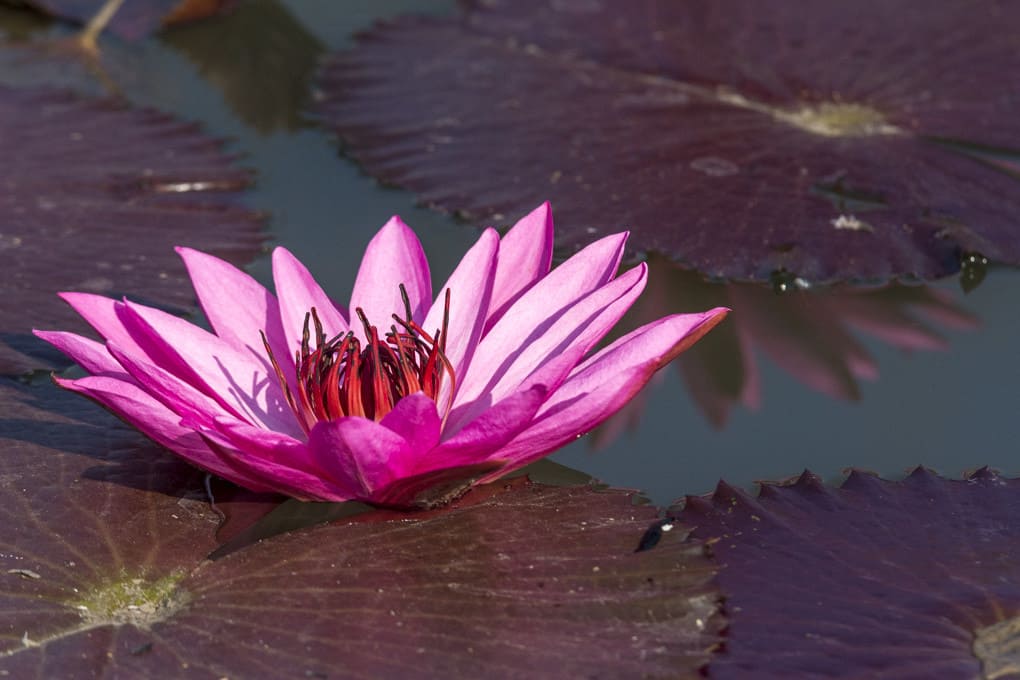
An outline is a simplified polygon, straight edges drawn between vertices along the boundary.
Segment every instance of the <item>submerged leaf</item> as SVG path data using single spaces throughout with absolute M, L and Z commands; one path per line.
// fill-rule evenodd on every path
M 711 498 L 688 498 L 684 510 L 670 514 L 695 529 L 691 536 L 712 542 L 712 551 L 722 567 L 716 579 L 725 599 L 729 625 L 724 652 L 714 657 L 708 668 L 711 678 L 775 677 L 974 678 L 1001 666 L 1010 641 L 1015 647 L 1020 589 L 1020 480 L 1006 479 L 984 468 L 964 480 L 948 480 L 920 467 L 902 482 L 887 481 L 855 471 L 839 489 L 826 487 L 817 476 L 806 472 L 792 486 L 763 485 L 757 499 L 722 482 Z
M 218 141 L 202 134 L 196 126 L 151 110 L 132 110 L 112 100 L 83 98 L 63 92 L 38 89 L 18 90 L 0 87 L 0 129 L 18 132 L 0 137 L 0 268 L 4 273 L 0 287 L 0 372 L 10 374 L 53 365 L 52 353 L 33 356 L 43 344 L 29 334 L 32 328 L 84 328 L 74 313 L 55 296 L 56 291 L 75 290 L 115 295 L 125 293 L 182 311 L 192 305 L 193 295 L 184 268 L 172 247 L 184 244 L 209 250 L 237 263 L 250 259 L 260 249 L 260 217 L 238 203 L 235 194 L 248 185 L 251 174 L 235 166 Z
M 994 262 L 1020 263 L 1020 186 L 1010 172 L 1020 141 L 1020 97 L 1013 78 L 1020 69 L 1020 4 L 906 1 L 824 2 L 725 0 L 623 3 L 546 0 L 470 2 L 464 16 L 446 20 L 412 18 L 385 25 L 363 36 L 357 49 L 337 55 L 324 69 L 317 112 L 342 135 L 346 150 L 383 181 L 409 187 L 429 203 L 483 222 L 500 221 L 547 197 L 555 203 L 561 222 L 560 245 L 573 248 L 597 235 L 628 227 L 636 250 L 660 251 L 714 277 L 763 280 L 782 269 L 813 282 L 942 276 L 959 270 L 963 253 L 980 253 Z
M 656 514 L 653 508 L 634 506 L 628 492 L 548 487 L 519 480 L 477 489 L 444 511 L 410 514 L 377 512 L 264 540 L 211 563 L 202 558 L 212 549 L 218 515 L 204 500 L 203 476 L 122 428 L 97 408 L 51 387 L 26 387 L 0 380 L 0 463 L 0 621 L 0 674 L 21 678 L 61 677 L 72 667 L 79 676 L 169 677 L 186 676 L 239 677 L 432 676 L 526 675 L 530 677 L 682 677 L 705 663 L 721 627 L 711 566 L 701 546 L 666 539 L 654 550 L 634 555 L 634 543 Z

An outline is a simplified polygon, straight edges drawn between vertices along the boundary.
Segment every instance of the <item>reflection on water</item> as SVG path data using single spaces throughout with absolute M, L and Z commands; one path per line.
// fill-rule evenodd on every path
M 296 130 L 305 118 L 302 113 L 310 90 L 312 74 L 324 49 L 323 45 L 298 22 L 276 0 L 250 0 L 240 4 L 231 16 L 210 19 L 167 32 L 160 39 L 187 56 L 196 66 L 201 75 L 220 89 L 235 114 L 260 133 L 268 134 L 278 129 Z
M 937 288 L 896 284 L 879 289 L 836 288 L 825 290 L 796 290 L 779 295 L 768 287 L 744 283 L 709 283 L 696 273 L 677 268 L 663 258 L 651 258 L 648 287 L 624 323 L 630 325 L 644 324 L 666 315 L 717 306 L 728 306 L 734 311 L 720 326 L 675 361 L 695 404 L 714 427 L 724 428 L 733 406 L 739 404 L 755 412 L 761 405 L 762 389 L 755 357 L 756 349 L 806 387 L 833 399 L 856 400 L 862 398 L 858 380 L 878 380 L 879 365 L 858 337 L 868 336 L 905 352 L 946 350 L 950 344 L 939 330 L 967 330 L 979 328 L 979 318 L 964 309 L 949 291 Z M 594 438 L 603 445 L 625 427 L 634 427 L 642 401 L 650 396 L 647 389 L 626 411 L 616 415 Z

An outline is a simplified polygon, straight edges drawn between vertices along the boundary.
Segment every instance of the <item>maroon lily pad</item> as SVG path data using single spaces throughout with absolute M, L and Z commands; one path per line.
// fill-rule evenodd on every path
M 192 21 L 231 10 L 238 0 L 128 0 L 122 4 L 107 26 L 109 30 L 123 38 L 136 40 L 170 25 Z M 91 20 L 104 4 L 105 0 L 28 0 L 15 3 L 28 6 L 47 15 L 83 24 Z
M 965 0 L 849 3 L 735 0 L 624 3 L 552 0 L 470 2 L 462 16 L 448 19 L 409 18 L 381 26 L 361 37 L 358 49 L 336 55 L 324 69 L 317 112 L 342 136 L 346 150 L 383 181 L 413 189 L 428 203 L 483 222 L 503 222 L 547 198 L 556 206 L 559 245 L 574 248 L 606 233 L 630 228 L 634 250 L 661 252 L 713 277 L 762 280 L 783 269 L 813 282 L 944 276 L 959 270 L 962 257 L 977 251 L 995 262 L 1020 263 L 1020 187 L 1004 159 L 1015 158 L 1020 134 L 1020 93 L 1013 82 L 1020 69 L 1020 4 L 999 1 L 976 7 Z
M 9 671 L 20 664 L 21 650 L 43 653 L 62 644 L 69 630 L 80 629 L 83 636 L 99 635 L 94 644 L 105 635 L 102 629 L 111 621 L 143 621 L 155 615 L 176 581 L 214 548 L 218 518 L 205 501 L 203 474 L 146 440 L 87 401 L 49 386 L 30 388 L 0 378 L 0 580 L 0 669 Z M 64 666 L 37 666 L 29 672 L 11 672 L 11 677 L 58 677 L 79 666 L 64 656 Z M 126 599 L 137 603 L 138 610 L 116 604 Z
M 133 110 L 113 100 L 82 98 L 65 92 L 36 89 L 18 90 L 0 87 L 0 129 L 19 131 L 0 138 L 0 258 L 0 268 L 4 273 L 0 289 L 0 372 L 9 374 L 51 365 L 50 354 L 31 357 L 42 344 L 30 335 L 32 327 L 82 330 L 85 326 L 55 295 L 61 289 L 116 295 L 127 294 L 180 311 L 192 306 L 193 294 L 184 268 L 172 247 L 187 245 L 215 253 L 238 264 L 257 254 L 262 241 L 260 217 L 237 202 L 237 193 L 250 183 L 250 173 L 235 166 L 232 157 L 223 153 L 222 143 L 201 133 L 197 126 L 152 110 Z
M 213 562 L 203 558 L 213 547 L 218 514 L 204 501 L 203 476 L 152 446 L 92 405 L 49 386 L 26 387 L 0 380 L 0 461 L 0 568 L 0 673 L 21 678 L 59 678 L 71 669 L 83 676 L 331 677 L 335 675 L 455 677 L 497 674 L 535 677 L 685 675 L 706 662 L 721 627 L 711 565 L 700 546 L 675 542 L 633 555 L 633 543 L 656 514 L 653 508 L 634 505 L 628 492 L 542 486 L 522 479 L 476 489 L 447 509 L 415 514 L 379 512 L 269 538 Z
M 806 472 L 792 486 L 763 485 L 757 499 L 722 482 L 712 497 L 688 498 L 678 520 L 695 527 L 691 536 L 710 542 L 714 557 L 722 566 L 716 580 L 725 598 L 728 623 L 725 651 L 715 656 L 708 667 L 710 677 L 776 677 L 962 678 L 998 677 L 1020 612 L 1020 482 L 983 469 L 964 480 L 948 480 L 920 467 L 901 482 L 885 481 L 866 473 L 853 472 L 839 489 L 826 487 L 817 476 Z

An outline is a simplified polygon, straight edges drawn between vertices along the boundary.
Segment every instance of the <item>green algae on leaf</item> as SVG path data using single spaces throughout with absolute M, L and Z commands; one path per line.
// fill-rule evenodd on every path
M 540 200 L 552 199 L 564 227 L 558 244 L 570 249 L 600 234 L 628 228 L 636 251 L 659 251 L 709 276 L 763 281 L 780 269 L 814 283 L 847 280 L 929 279 L 957 272 L 964 252 L 979 252 L 993 262 L 1020 264 L 1020 184 L 1007 159 L 1020 157 L 1020 93 L 1013 82 L 1020 66 L 1020 5 L 1003 0 L 975 5 L 964 0 L 825 2 L 730 0 L 619 3 L 548 0 L 491 0 L 465 3 L 463 15 L 448 19 L 404 18 L 362 34 L 357 49 L 337 54 L 323 68 L 315 112 L 340 135 L 345 150 L 382 181 L 410 188 L 427 203 L 483 223 L 499 222 Z M 986 149 L 980 158 L 963 147 Z
M 84 328 L 73 312 L 54 295 L 60 290 L 77 290 L 116 295 L 125 293 L 181 311 L 192 307 L 193 295 L 184 269 L 172 247 L 179 245 L 198 246 L 240 264 L 257 254 L 262 241 L 260 216 L 240 205 L 237 194 L 250 183 L 250 173 L 235 166 L 233 158 L 223 152 L 222 143 L 201 133 L 197 126 L 149 109 L 131 109 L 114 100 L 86 98 L 48 89 L 12 89 L 0 86 L 0 128 L 19 132 L 0 137 L 0 187 L 0 269 L 5 273 L 0 286 L 0 372 L 8 375 L 64 363 L 39 349 L 44 345 L 29 334 L 32 328 Z
M 691 497 L 671 515 L 694 529 L 691 536 L 707 542 L 721 567 L 716 581 L 725 599 L 728 625 L 724 652 L 713 657 L 707 669 L 712 678 L 868 677 L 873 678 L 970 678 L 999 676 L 990 669 L 1008 664 L 1009 623 L 1020 611 L 1020 480 L 1004 478 L 984 468 L 961 480 L 948 480 L 920 467 L 902 481 L 891 482 L 854 471 L 839 489 L 825 486 L 817 476 L 806 472 L 791 486 L 764 484 L 757 498 L 722 482 L 711 497 Z

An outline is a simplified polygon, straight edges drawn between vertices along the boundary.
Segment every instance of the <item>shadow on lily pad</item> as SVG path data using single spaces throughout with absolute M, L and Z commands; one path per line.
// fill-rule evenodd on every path
M 855 470 L 840 488 L 830 488 L 808 471 L 790 486 L 764 484 L 757 499 L 722 482 L 711 497 L 689 497 L 671 516 L 694 528 L 690 536 L 707 543 L 721 567 L 716 581 L 724 597 L 728 623 L 725 648 L 707 667 L 711 678 L 867 677 L 872 678 L 946 678 L 1003 677 L 1020 671 L 1015 659 L 1020 601 L 1020 484 L 983 468 L 963 480 L 948 480 L 920 467 L 902 481 L 891 482 Z
M 763 280 L 782 269 L 813 282 L 933 278 L 957 272 L 967 254 L 979 253 L 995 262 L 1020 264 L 1020 188 L 1014 172 L 1020 137 L 1020 97 L 1013 78 L 1020 69 L 1020 6 L 1004 1 L 974 5 L 963 0 L 854 3 L 734 0 L 624 3 L 550 0 L 468 2 L 461 16 L 448 19 L 405 18 L 364 33 L 356 50 L 335 55 L 323 69 L 315 111 L 341 136 L 346 150 L 380 180 L 417 191 L 425 202 L 482 223 L 499 222 L 546 198 L 557 206 L 560 246 L 574 248 L 608 232 L 630 229 L 635 251 L 658 251 L 712 277 Z

